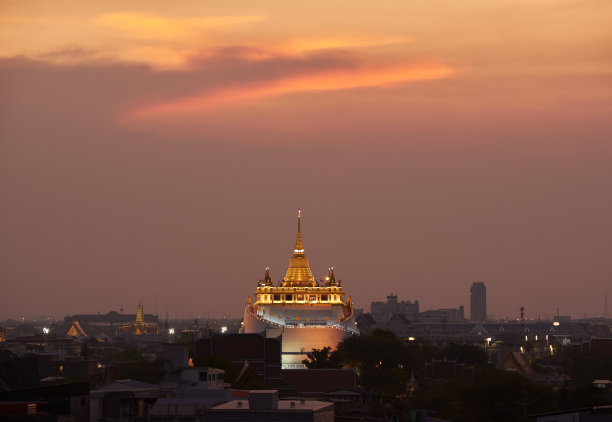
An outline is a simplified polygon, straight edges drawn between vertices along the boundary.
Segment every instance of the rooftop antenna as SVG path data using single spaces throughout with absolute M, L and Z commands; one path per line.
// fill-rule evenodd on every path
M 524 308 L 525 310 L 524 306 L 521 306 L 520 309 L 520 315 L 521 325 L 524 326 Z

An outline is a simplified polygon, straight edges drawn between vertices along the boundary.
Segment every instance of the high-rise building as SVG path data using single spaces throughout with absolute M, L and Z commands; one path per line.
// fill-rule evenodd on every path
M 484 321 L 487 319 L 486 304 L 486 287 L 484 282 L 475 282 L 471 284 L 470 293 L 470 309 L 471 321 Z
M 302 241 L 300 216 L 298 212 L 298 227 L 296 244 L 284 279 L 274 286 L 268 268 L 263 279 L 259 281 L 255 294 L 255 302 L 248 297 L 241 330 L 242 333 L 258 333 L 270 338 L 279 338 L 281 342 L 281 362 L 284 369 L 296 368 L 304 366 L 301 362 L 313 348 L 320 349 L 327 347 L 335 348 L 344 337 L 358 332 L 354 318 L 352 302 L 350 297 L 345 300 L 341 281 L 336 279 L 331 267 L 325 280 L 317 282 L 312 274 Z

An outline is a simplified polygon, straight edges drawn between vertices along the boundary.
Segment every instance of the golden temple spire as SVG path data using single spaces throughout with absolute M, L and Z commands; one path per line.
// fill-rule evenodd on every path
M 297 237 L 295 246 L 285 278 L 282 286 L 289 287 L 315 286 L 316 284 L 309 266 L 309 261 L 305 255 L 301 232 L 301 210 L 298 210 L 298 222 Z
M 299 209 L 298 212 L 298 222 L 297 235 L 296 244 L 295 246 L 294 253 L 302 252 L 303 254 L 304 250 L 301 234 L 301 209 Z
M 141 304 L 140 303 L 137 307 L 137 313 L 136 315 L 135 324 L 144 324 L 145 322 L 144 318 L 143 305 Z

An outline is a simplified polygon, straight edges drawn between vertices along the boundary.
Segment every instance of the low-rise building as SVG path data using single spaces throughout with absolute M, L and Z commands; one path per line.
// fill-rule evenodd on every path
M 334 407 L 333 403 L 314 400 L 297 399 L 293 400 L 278 400 L 278 390 L 255 390 L 250 392 L 248 400 L 234 400 L 205 410 L 205 422 L 222 422 L 259 421 L 266 422 L 285 421 L 332 422 L 334 418 Z

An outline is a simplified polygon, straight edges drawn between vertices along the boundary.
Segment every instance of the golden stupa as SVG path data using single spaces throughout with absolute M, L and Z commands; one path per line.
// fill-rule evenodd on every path
M 316 286 L 315 280 L 310 268 L 308 258 L 306 257 L 302 241 L 301 230 L 301 210 L 298 210 L 298 224 L 296 244 L 290 261 L 289 266 L 282 284 L 283 287 L 312 287 Z

